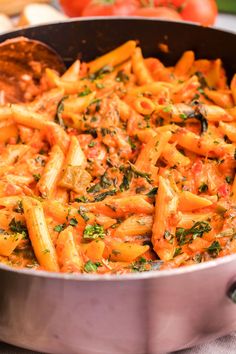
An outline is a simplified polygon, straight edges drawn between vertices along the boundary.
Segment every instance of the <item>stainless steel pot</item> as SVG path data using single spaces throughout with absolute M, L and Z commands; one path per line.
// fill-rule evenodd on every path
M 0 265 L 0 340 L 19 346 L 44 352 L 60 354 L 161 354 L 202 343 L 228 333 L 236 329 L 236 256 L 229 256 L 217 260 L 194 266 L 173 270 L 116 276 L 77 275 L 65 275 L 27 270 L 19 271 Z M 236 62 L 233 58 L 233 52 L 236 45 L 236 35 L 229 33 L 186 24 L 150 20 L 130 19 L 100 19 L 68 22 L 32 28 L 1 36 L 0 41 L 20 35 L 41 40 L 51 45 L 60 53 L 67 63 L 76 58 L 78 52 L 86 60 L 113 48 L 130 38 L 139 39 L 146 55 L 158 56 L 168 64 L 174 63 L 185 49 L 193 49 L 197 56 L 211 58 L 222 57 L 230 76 L 236 69 Z M 169 53 L 158 53 L 158 44 L 163 42 L 169 45 Z

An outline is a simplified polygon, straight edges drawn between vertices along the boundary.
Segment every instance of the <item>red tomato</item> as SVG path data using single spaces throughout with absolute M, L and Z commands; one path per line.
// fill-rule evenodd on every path
M 164 18 L 172 20 L 180 20 L 182 19 L 178 12 L 171 8 L 163 7 L 159 7 L 155 8 L 151 7 L 144 7 L 136 10 L 132 15 L 136 16 L 149 17 Z
M 185 20 L 196 22 L 201 24 L 205 26 L 209 26 L 214 24 L 218 12 L 217 10 L 217 6 L 215 0 L 188 0 L 182 10 L 181 13 L 182 18 Z
M 187 0 L 154 0 L 154 6 L 173 6 L 177 8 L 181 8 Z
M 85 7 L 82 13 L 82 16 L 127 16 L 133 13 L 140 6 L 138 1 L 136 0 L 93 0 Z
M 88 5 L 91 0 L 60 0 L 61 7 L 68 16 L 73 17 L 80 16 L 84 8 Z

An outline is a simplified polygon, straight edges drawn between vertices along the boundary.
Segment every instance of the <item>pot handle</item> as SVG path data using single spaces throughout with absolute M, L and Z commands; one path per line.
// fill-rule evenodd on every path
M 230 287 L 228 290 L 227 295 L 231 301 L 235 304 L 236 304 L 236 282 L 234 282 Z

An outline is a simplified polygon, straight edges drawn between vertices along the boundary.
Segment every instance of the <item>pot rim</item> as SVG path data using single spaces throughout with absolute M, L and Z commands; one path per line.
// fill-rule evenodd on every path
M 0 270 L 27 276 L 36 276 L 40 278 L 60 279 L 64 281 L 84 281 L 89 282 L 94 281 L 98 282 L 109 281 L 120 281 L 143 280 L 158 279 L 158 278 L 179 276 L 191 273 L 199 272 L 225 265 L 230 263 L 234 261 L 236 262 L 236 254 L 225 256 L 224 257 L 194 265 L 191 265 L 178 268 L 162 270 L 154 270 L 142 272 L 123 274 L 92 274 L 82 273 L 76 274 L 50 272 L 42 270 L 38 270 L 23 268 L 19 268 L 19 269 L 6 265 L 0 263 Z
M 40 278 L 61 279 L 65 281 L 82 281 L 89 282 L 94 281 L 98 282 L 117 281 L 127 281 L 155 279 L 166 277 L 178 276 L 210 269 L 225 265 L 236 260 L 236 254 L 225 256 L 224 257 L 194 265 L 191 265 L 179 268 L 163 270 L 159 271 L 155 270 L 139 273 L 132 273 L 120 275 L 113 275 L 109 274 L 107 275 L 89 274 L 85 273 L 81 274 L 56 273 L 40 270 L 36 270 L 24 268 L 20 269 L 14 268 L 0 263 L 0 270 L 27 276 L 36 276 Z M 176 24 L 182 26 L 199 28 L 205 31 L 222 32 L 226 34 L 236 36 L 236 32 L 228 30 L 223 30 L 219 28 L 205 27 L 195 23 L 187 21 L 182 22 L 177 20 L 173 21 L 169 21 L 164 19 L 158 19 L 154 17 L 124 16 L 103 16 L 99 17 L 76 17 L 65 21 L 51 22 L 45 24 L 29 26 L 29 27 L 9 32 L 5 32 L 0 35 L 0 42 L 2 37 L 9 36 L 13 38 L 23 31 L 26 32 L 31 29 L 40 29 L 49 26 L 56 26 L 60 24 L 87 22 L 101 21 L 111 22 L 115 20 L 129 21 L 152 22 L 171 24 Z M 27 38 L 27 33 L 25 35 Z
M 33 29 L 43 28 L 49 26 L 55 26 L 61 24 L 73 23 L 86 22 L 93 22 L 103 20 L 101 21 L 111 22 L 114 20 L 130 21 L 134 20 L 143 22 L 153 22 L 170 24 L 177 24 L 181 26 L 192 27 L 200 28 L 205 31 L 221 32 L 232 35 L 236 35 L 236 31 L 231 30 L 227 29 L 222 29 L 218 27 L 209 27 L 203 26 L 197 23 L 189 21 L 175 20 L 170 20 L 162 18 L 149 17 L 135 16 L 103 16 L 95 17 L 89 16 L 91 17 L 77 17 L 69 18 L 66 20 L 62 20 L 55 22 L 50 22 L 39 25 L 35 25 L 27 26 L 27 28 L 20 28 L 16 30 L 4 32 L 0 34 L 0 39 L 6 35 L 14 36 L 16 34 L 23 31 L 24 32 Z

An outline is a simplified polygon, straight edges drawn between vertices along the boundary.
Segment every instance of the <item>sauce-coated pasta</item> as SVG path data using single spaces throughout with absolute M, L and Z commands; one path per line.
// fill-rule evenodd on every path
M 158 270 L 194 264 L 236 253 L 236 180 L 235 176 L 236 156 L 236 75 L 229 86 L 221 60 L 196 59 L 192 51 L 185 52 L 174 67 L 166 67 L 156 58 L 144 58 L 141 50 L 134 41 L 129 41 L 106 55 L 87 63 L 81 63 L 78 59 L 61 77 L 49 67 L 45 73 L 45 91 L 31 103 L 0 105 L 0 263 L 19 268 L 24 267 L 58 272 L 77 273 L 108 273 L 119 274 L 137 271 Z

